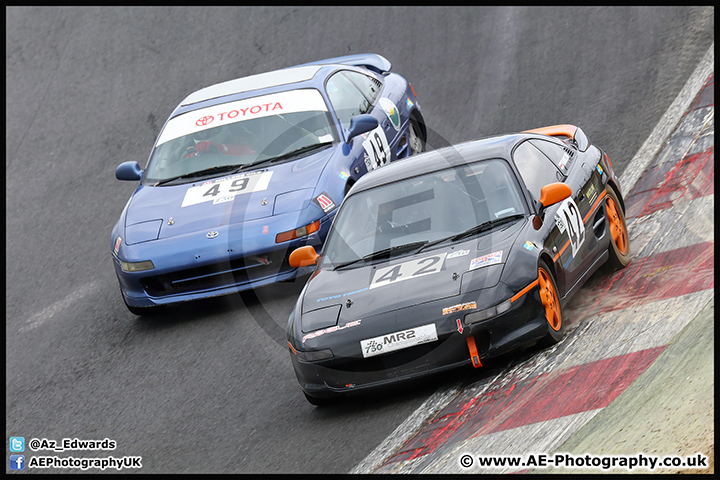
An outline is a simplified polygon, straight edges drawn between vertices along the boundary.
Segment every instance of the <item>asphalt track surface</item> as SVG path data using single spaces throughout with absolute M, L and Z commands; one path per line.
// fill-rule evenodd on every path
M 6 437 L 112 439 L 118 443 L 115 451 L 46 453 L 63 457 L 143 456 L 141 473 L 342 473 L 350 471 L 436 390 L 463 378 L 466 372 L 323 409 L 314 408 L 300 395 L 284 343 L 285 322 L 302 284 L 295 282 L 184 306 L 158 318 L 135 318 L 123 305 L 110 260 L 110 231 L 135 185 L 114 180 L 114 168 L 123 161 L 136 160 L 143 164 L 166 116 L 186 94 L 215 82 L 344 54 L 376 52 L 385 56 L 413 83 L 431 132 L 430 149 L 487 135 L 562 123 L 577 124 L 606 151 L 620 174 L 654 128 L 714 40 L 713 7 L 634 8 L 374 8 L 6 8 Z M 503 371 L 501 362 L 481 374 Z

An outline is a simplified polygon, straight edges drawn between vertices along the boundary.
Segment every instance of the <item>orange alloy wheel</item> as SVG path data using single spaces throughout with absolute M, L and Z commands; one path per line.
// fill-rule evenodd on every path
M 624 256 L 627 252 L 628 246 L 628 239 L 626 230 L 619 212 L 618 207 L 612 198 L 608 195 L 606 203 L 607 216 L 609 221 L 610 231 L 616 246 L 620 254 Z
M 545 313 L 548 324 L 553 330 L 558 331 L 562 328 L 562 321 L 558 296 L 552 281 L 549 275 L 543 268 L 538 268 L 538 276 L 541 302 L 545 309 Z

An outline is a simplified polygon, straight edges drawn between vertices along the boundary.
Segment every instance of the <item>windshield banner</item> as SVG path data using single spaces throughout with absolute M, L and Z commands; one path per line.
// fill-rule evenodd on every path
M 190 134 L 215 127 L 252 119 L 281 114 L 308 111 L 327 111 L 327 107 L 319 91 L 312 89 L 303 89 L 283 92 L 226 103 L 188 112 L 170 120 L 159 137 L 156 146 L 161 145 L 171 140 Z

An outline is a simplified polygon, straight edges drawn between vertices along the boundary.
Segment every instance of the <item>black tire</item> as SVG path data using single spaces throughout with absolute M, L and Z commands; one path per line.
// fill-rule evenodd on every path
M 626 267 L 630 262 L 630 255 L 629 236 L 625 219 L 625 214 L 622 208 L 622 204 L 619 200 L 617 195 L 612 187 L 608 185 L 606 188 L 607 196 L 605 202 L 605 208 L 608 231 L 611 237 L 609 247 L 609 258 L 608 263 L 614 269 L 621 269 Z
M 303 393 L 308 402 L 315 406 L 325 406 L 330 405 L 336 402 L 336 399 L 331 397 L 316 397 L 309 395 L 305 392 Z
M 128 305 L 123 294 L 121 293 L 124 304 L 131 313 L 138 316 L 153 316 L 158 314 L 165 309 L 163 306 L 147 307 L 135 307 Z
M 539 345 L 542 347 L 551 346 L 561 341 L 565 335 L 565 321 L 559 299 L 560 298 L 552 270 L 545 261 L 540 260 L 538 267 L 538 284 L 540 301 L 543 307 L 545 317 L 548 331 L 545 337 L 540 340 Z
M 425 142 L 422 136 L 422 131 L 419 126 L 415 119 L 410 119 L 408 130 L 408 138 L 409 136 L 408 144 L 410 151 L 409 155 L 411 156 L 421 152 L 425 151 Z

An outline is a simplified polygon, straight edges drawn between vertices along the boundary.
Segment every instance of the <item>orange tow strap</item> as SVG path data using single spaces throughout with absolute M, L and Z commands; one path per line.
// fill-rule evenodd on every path
M 467 343 L 471 359 L 472 359 L 473 367 L 476 368 L 482 367 L 477 350 L 475 343 L 474 337 L 470 336 L 467 339 Z

